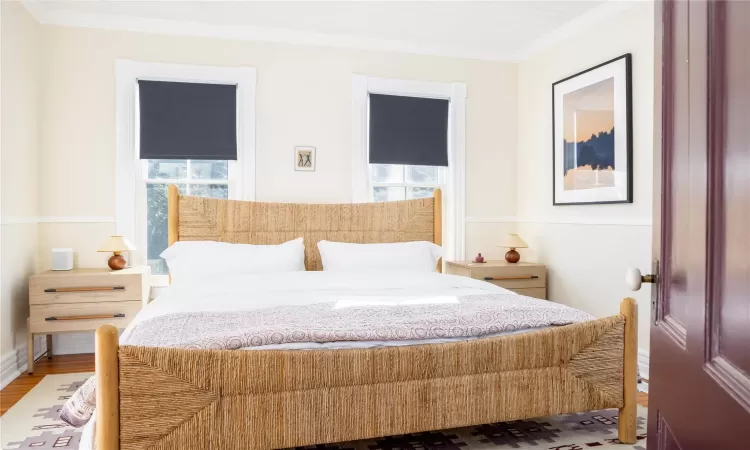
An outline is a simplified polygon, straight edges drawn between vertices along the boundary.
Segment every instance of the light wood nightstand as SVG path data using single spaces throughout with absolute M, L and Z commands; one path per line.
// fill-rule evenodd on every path
M 52 356 L 52 333 L 91 331 L 104 324 L 112 324 L 120 328 L 125 328 L 135 315 L 148 302 L 150 290 L 150 269 L 147 265 L 116 271 L 105 269 L 76 269 L 68 271 L 48 271 L 29 277 L 29 292 L 30 314 L 28 321 L 28 372 L 33 373 L 34 354 L 33 339 L 34 334 L 47 334 L 48 357 Z
M 520 262 L 516 263 L 509 263 L 505 261 L 488 261 L 484 263 L 476 263 L 468 261 L 460 261 L 456 262 L 446 261 L 446 273 L 470 277 L 476 279 L 484 280 L 523 295 L 546 300 L 546 266 L 541 264 Z

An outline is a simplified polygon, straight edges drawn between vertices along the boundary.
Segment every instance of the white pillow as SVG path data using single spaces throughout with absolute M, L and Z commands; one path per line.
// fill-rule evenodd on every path
M 277 245 L 263 245 L 237 244 L 209 241 L 178 241 L 159 255 L 166 260 L 173 281 L 181 279 L 193 279 L 197 277 L 209 277 L 219 275 L 225 275 L 298 271 L 305 271 L 303 237 Z
M 358 244 L 327 241 L 323 240 L 317 243 L 320 254 L 324 271 L 398 271 L 435 272 L 437 263 L 442 256 L 442 247 L 428 241 L 420 241 L 397 243 Z

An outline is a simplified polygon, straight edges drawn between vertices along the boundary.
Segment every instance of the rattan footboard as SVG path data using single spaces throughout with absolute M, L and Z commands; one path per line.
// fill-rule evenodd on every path
M 107 325 L 97 330 L 97 440 L 98 450 L 165 449 L 269 449 L 335 442 L 606 408 L 620 408 L 620 439 L 625 442 L 635 442 L 635 305 L 632 299 L 624 299 L 620 315 L 579 324 L 522 334 L 455 343 L 375 349 L 312 351 L 228 351 L 117 346 L 117 332 Z

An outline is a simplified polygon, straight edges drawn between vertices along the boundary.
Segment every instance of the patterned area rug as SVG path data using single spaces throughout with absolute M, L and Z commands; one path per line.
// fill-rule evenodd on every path
M 59 411 L 64 403 L 92 373 L 77 373 L 73 374 L 47 375 L 26 395 L 0 418 L 0 449 L 5 450 L 17 449 L 50 450 L 77 450 L 80 444 L 81 430 L 70 427 L 59 419 Z
M 638 443 L 634 445 L 620 445 L 617 440 L 617 410 L 607 410 L 493 424 L 361 441 L 306 447 L 315 450 L 464 450 L 475 449 L 602 450 L 645 450 L 646 422 L 647 409 L 638 406 Z M 0 450 L 78 450 L 82 430 L 69 427 L 58 419 L 59 410 L 66 399 L 92 374 L 88 373 L 48 375 L 22 399 L 0 418 Z

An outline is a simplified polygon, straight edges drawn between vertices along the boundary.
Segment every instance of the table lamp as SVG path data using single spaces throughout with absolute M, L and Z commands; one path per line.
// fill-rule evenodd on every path
M 516 248 L 528 248 L 528 245 L 516 234 L 508 234 L 503 237 L 498 245 L 499 247 L 503 247 L 511 249 L 505 254 L 505 258 L 508 263 L 515 263 L 519 262 L 520 258 L 520 254 L 516 250 Z
M 112 252 L 115 254 L 109 258 L 108 263 L 109 267 L 113 270 L 120 270 L 126 267 L 126 261 L 120 253 L 126 251 L 135 250 L 135 246 L 128 240 L 120 236 L 112 236 L 107 238 L 97 251 L 100 252 Z

